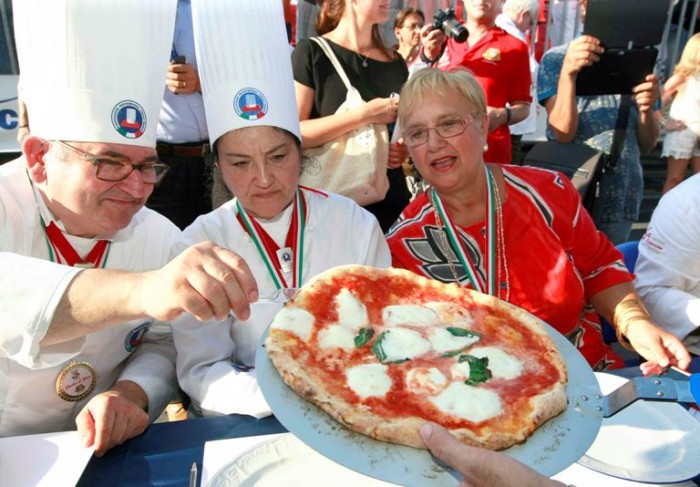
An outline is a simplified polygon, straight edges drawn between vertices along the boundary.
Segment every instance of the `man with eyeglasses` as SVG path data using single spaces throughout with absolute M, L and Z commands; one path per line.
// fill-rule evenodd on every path
M 528 48 L 520 41 L 514 38 L 497 26 L 495 20 L 501 9 L 501 0 L 463 0 L 466 17 L 465 26 L 469 34 L 467 40 L 461 43 L 452 38 L 447 38 L 441 29 L 433 29 L 431 25 L 425 26 L 421 32 L 423 47 L 421 54 L 422 60 L 444 70 L 452 70 L 461 66 L 471 70 L 484 90 L 487 102 L 489 121 L 488 149 L 484 155 L 484 161 L 507 164 L 512 162 L 511 143 L 509 126 L 521 121 L 527 117 L 531 101 L 530 88 L 530 74 Z
M 227 250 L 206 243 L 190 249 L 168 264 L 171 246 L 180 231 L 164 217 L 144 207 L 145 200 L 168 171 L 155 153 L 155 128 L 161 100 L 175 16 L 175 4 L 166 0 L 108 2 L 89 0 L 15 0 L 14 18 L 25 102 L 32 115 L 32 132 L 23 143 L 23 157 L 0 167 L 0 373 L 0 437 L 77 429 L 86 446 L 94 446 L 97 455 L 139 433 L 161 413 L 175 391 L 175 355 L 169 326 L 156 320 L 171 320 L 185 311 L 203 319 L 226 316 L 231 309 L 245 319 L 249 301 L 257 298 L 256 286 L 244 262 Z

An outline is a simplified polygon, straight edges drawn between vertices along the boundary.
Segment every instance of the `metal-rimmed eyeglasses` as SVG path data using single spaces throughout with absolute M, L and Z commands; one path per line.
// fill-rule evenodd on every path
M 109 157 L 98 157 L 83 151 L 61 140 L 55 140 L 59 145 L 74 152 L 93 164 L 96 168 L 96 177 L 102 181 L 115 182 L 125 180 L 135 169 L 141 172 L 143 182 L 147 184 L 157 184 L 165 175 L 170 168 L 166 165 L 159 162 L 140 164 L 137 165 L 125 160 L 121 160 Z
M 432 127 L 426 126 L 414 126 L 407 129 L 403 134 L 404 142 L 407 147 L 416 147 L 424 144 L 428 141 L 430 129 L 434 129 L 437 134 L 444 138 L 450 138 L 462 134 L 470 124 L 474 122 L 474 117 L 470 115 L 463 117 L 451 117 L 443 120 Z

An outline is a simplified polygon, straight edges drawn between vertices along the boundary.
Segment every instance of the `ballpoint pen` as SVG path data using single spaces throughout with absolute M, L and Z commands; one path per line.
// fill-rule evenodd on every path
M 197 483 L 197 477 L 198 471 L 196 462 L 193 462 L 190 472 L 189 487 L 196 487 Z

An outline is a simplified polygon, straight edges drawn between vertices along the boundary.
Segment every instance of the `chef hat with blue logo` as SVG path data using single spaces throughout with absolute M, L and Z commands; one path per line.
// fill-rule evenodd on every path
M 215 141 L 225 133 L 240 128 L 262 126 L 272 126 L 285 129 L 301 140 L 297 106 L 295 96 L 291 60 L 291 48 L 288 43 L 281 0 L 193 0 L 192 4 L 195 45 L 210 140 Z
M 27 108 L 31 133 L 42 138 L 59 140 L 124 144 L 154 148 L 156 141 L 155 133 L 163 95 L 173 36 L 177 1 L 171 0 L 13 0 L 14 25 L 17 44 L 23 100 Z

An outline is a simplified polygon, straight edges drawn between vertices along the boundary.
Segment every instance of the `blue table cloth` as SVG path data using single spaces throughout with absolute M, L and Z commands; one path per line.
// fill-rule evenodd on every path
M 88 464 L 77 486 L 128 486 L 132 487 L 149 486 L 188 486 L 191 465 L 196 462 L 201 473 L 205 441 L 269 434 L 285 432 L 285 428 L 273 417 L 261 419 L 240 415 L 231 415 L 174 422 L 156 423 L 149 426 L 143 434 L 109 451 L 101 458 L 93 457 Z

